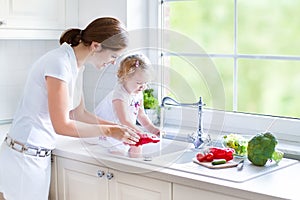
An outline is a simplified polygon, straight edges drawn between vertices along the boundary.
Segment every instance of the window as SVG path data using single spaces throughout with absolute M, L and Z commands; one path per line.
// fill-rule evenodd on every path
M 300 110 L 300 54 L 300 14 L 298 10 L 300 6 L 300 1 L 294 0 L 277 0 L 275 4 L 272 0 L 254 0 L 250 1 L 238 0 L 163 0 L 161 6 L 162 52 L 162 61 L 164 68 L 162 74 L 163 96 L 172 96 L 183 102 L 195 102 L 201 95 L 209 110 L 225 111 L 228 115 L 224 121 L 230 131 L 252 130 L 252 133 L 271 129 L 281 139 L 300 142 L 299 126 Z
M 194 101 L 201 95 L 206 102 L 207 107 L 232 111 L 298 118 L 300 117 L 300 67 L 300 14 L 298 10 L 300 6 L 300 1 L 294 0 L 279 0 L 275 3 L 270 0 L 255 0 L 251 1 L 235 0 L 203 0 L 179 1 L 165 0 L 162 5 L 163 29 L 175 31 L 201 47 L 204 52 L 196 52 L 190 47 L 185 48 L 183 40 L 168 38 L 168 48 L 178 49 L 177 53 L 163 52 L 164 63 L 171 66 L 172 73 L 166 74 L 165 85 L 176 93 L 176 91 L 192 91 L 184 94 L 185 98 L 181 97 L 185 101 Z M 216 88 L 208 82 L 207 77 L 203 77 L 203 71 L 197 74 L 190 61 L 198 57 L 212 61 L 207 67 L 214 67 L 222 85 L 224 93 L 224 103 L 215 103 L 213 92 Z M 199 61 L 200 65 L 208 61 Z M 220 98 L 220 94 L 214 96 Z M 190 86 L 190 90 L 185 89 Z

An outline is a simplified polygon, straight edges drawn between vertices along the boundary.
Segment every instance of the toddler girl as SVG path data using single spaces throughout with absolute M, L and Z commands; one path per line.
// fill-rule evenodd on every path
M 140 127 L 136 125 L 137 120 L 141 126 L 149 132 L 157 136 L 160 134 L 160 129 L 154 125 L 145 113 L 143 105 L 143 90 L 145 90 L 147 86 L 147 83 L 150 79 L 152 72 L 152 67 L 148 58 L 141 54 L 136 54 L 125 57 L 120 63 L 119 71 L 117 72 L 118 82 L 114 88 L 98 105 L 95 110 L 95 114 L 104 119 L 127 126 L 139 132 L 143 132 Z

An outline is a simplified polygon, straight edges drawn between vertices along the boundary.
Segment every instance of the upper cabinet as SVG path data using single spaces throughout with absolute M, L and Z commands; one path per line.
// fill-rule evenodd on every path
M 78 27 L 78 0 L 7 0 L 0 0 L 0 39 L 58 39 L 63 31 L 68 28 L 74 27 Z

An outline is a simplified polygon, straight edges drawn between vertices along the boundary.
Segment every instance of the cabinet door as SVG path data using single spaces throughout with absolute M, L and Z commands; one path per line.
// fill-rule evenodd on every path
M 173 184 L 173 200 L 177 200 L 200 199 L 219 200 L 221 199 L 224 200 L 241 200 L 244 199 L 240 197 L 228 196 L 224 194 L 216 192 L 189 187 L 177 184 Z
M 55 39 L 55 40 L 59 39 L 63 31 L 66 29 L 78 26 L 78 0 L 7 0 L 0 0 L 0 39 Z
M 77 12 L 77 10 L 69 10 L 75 8 L 67 1 L 71 1 L 69 0 L 15 0 L 0 0 L 0 21 L 6 23 L 1 26 L 5 28 L 11 29 L 9 28 L 20 29 L 65 29 L 68 18 L 67 16 L 68 12 Z M 75 5 L 77 0 L 74 1 Z M 71 6 L 70 8 L 66 6 Z
M 106 173 L 108 169 L 103 168 L 93 165 L 68 159 L 57 157 L 57 176 L 58 200 L 86 200 L 84 199 L 92 200 L 108 200 L 108 183 L 105 174 L 100 173 Z
M 110 195 L 110 200 L 142 200 L 140 199 L 147 200 L 171 200 L 171 183 L 151 178 L 142 176 L 137 174 L 132 174 L 121 172 L 113 171 L 114 177 L 109 181 Z
M 58 200 L 57 193 L 57 177 L 56 179 L 57 175 L 57 159 L 56 161 L 57 157 L 53 155 L 51 157 L 51 181 L 49 195 L 49 200 Z

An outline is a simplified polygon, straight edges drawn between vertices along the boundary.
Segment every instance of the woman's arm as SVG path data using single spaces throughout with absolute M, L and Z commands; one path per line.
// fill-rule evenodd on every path
M 85 122 L 77 121 L 73 119 L 70 119 L 68 108 L 69 102 L 68 92 L 68 88 L 67 83 L 59 79 L 47 76 L 49 77 L 46 77 L 48 97 L 48 104 L 51 121 L 54 129 L 58 134 L 75 137 L 94 137 L 102 135 L 108 137 L 112 137 L 125 142 L 129 144 L 133 144 L 138 141 L 139 137 L 135 132 L 130 129 L 126 127 L 115 125 L 99 125 L 95 123 L 91 124 Z M 79 115 L 77 116 L 80 118 L 83 116 Z M 96 122 L 95 118 L 93 122 Z
M 94 124 L 99 124 L 112 125 L 116 125 L 115 123 L 105 120 L 102 119 L 90 112 L 86 110 L 83 97 L 82 96 L 80 104 L 74 109 L 75 110 L 70 111 L 70 117 L 71 119 L 87 123 Z

